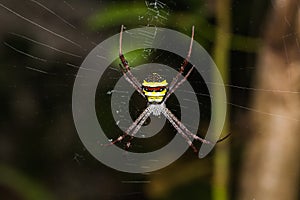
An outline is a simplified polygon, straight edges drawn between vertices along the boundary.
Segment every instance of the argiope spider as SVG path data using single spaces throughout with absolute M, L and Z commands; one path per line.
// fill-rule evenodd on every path
M 124 77 L 135 89 L 139 94 L 147 100 L 147 107 L 132 124 L 125 132 L 125 133 L 106 145 L 111 145 L 121 141 L 127 136 L 131 137 L 127 143 L 126 142 L 126 147 L 129 148 L 131 144 L 131 141 L 140 129 L 150 115 L 158 116 L 162 115 L 168 119 L 171 124 L 186 141 L 195 152 L 197 152 L 196 148 L 193 144 L 191 139 L 194 139 L 206 144 L 213 144 L 213 143 L 200 137 L 193 133 L 189 131 L 187 127 L 166 107 L 166 102 L 170 96 L 170 95 L 174 93 L 177 88 L 185 82 L 193 70 L 194 66 L 191 67 L 184 77 L 180 80 L 180 76 L 184 71 L 186 66 L 188 65 L 192 50 L 193 41 L 194 37 L 194 25 L 192 28 L 192 32 L 190 44 L 188 53 L 183 63 L 182 64 L 178 73 L 173 79 L 169 86 L 166 80 L 162 78 L 158 73 L 154 73 L 140 83 L 135 76 L 131 73 L 129 65 L 122 52 L 122 39 L 124 26 L 122 24 L 121 28 L 119 42 L 119 57 L 121 62 L 120 66 Z M 218 142 L 222 141 L 230 135 L 228 135 L 223 138 L 217 141 Z

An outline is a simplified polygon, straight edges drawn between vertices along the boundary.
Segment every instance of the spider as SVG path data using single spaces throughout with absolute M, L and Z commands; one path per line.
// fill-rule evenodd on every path
M 163 115 L 172 125 L 177 131 L 186 141 L 193 150 L 194 152 L 198 152 L 196 148 L 193 144 L 191 139 L 194 139 L 206 144 L 215 144 L 200 137 L 188 130 L 188 129 L 166 106 L 166 102 L 170 96 L 170 95 L 174 93 L 177 88 L 185 82 L 193 70 L 194 66 L 191 67 L 183 78 L 180 79 L 180 75 L 182 75 L 185 70 L 185 68 L 188 64 L 192 52 L 192 48 L 194 36 L 194 25 L 192 28 L 192 32 L 190 44 L 188 53 L 181 66 L 177 75 L 173 79 L 170 84 L 163 78 L 157 73 L 150 74 L 141 84 L 137 79 L 132 73 L 129 66 L 128 62 L 125 58 L 122 52 L 122 39 L 124 27 L 122 24 L 121 28 L 119 40 L 119 58 L 121 62 L 120 66 L 124 77 L 130 85 L 132 85 L 139 94 L 147 100 L 147 107 L 132 124 L 125 132 L 125 133 L 106 145 L 112 145 L 123 140 L 126 136 L 130 137 L 129 141 L 125 144 L 128 149 L 131 145 L 131 141 L 140 129 L 150 115 L 159 116 Z M 223 138 L 217 141 L 217 143 L 226 139 L 228 135 Z

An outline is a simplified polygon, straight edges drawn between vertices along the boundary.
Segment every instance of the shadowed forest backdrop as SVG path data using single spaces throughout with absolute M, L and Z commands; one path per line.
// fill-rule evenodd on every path
M 136 1 L 117 1 L 81 0 L 68 1 L 22 0 L 0 0 L 0 35 L 1 41 L 0 56 L 1 60 L 0 77 L 1 104 L 0 119 L 0 199 L 122 199 L 147 199 L 151 200 L 170 199 L 212 199 L 217 200 L 280 199 L 295 200 L 300 199 L 299 177 L 300 149 L 298 143 L 300 139 L 300 51 L 299 35 L 300 31 L 300 0 L 216 0 L 160 1 L 156 0 Z M 228 114 L 222 135 L 231 134 L 230 138 L 216 145 L 214 149 L 207 157 L 200 159 L 190 149 L 179 159 L 166 168 L 146 174 L 132 174 L 119 172 L 108 167 L 97 161 L 85 148 L 77 134 L 72 115 L 72 88 L 78 69 L 86 56 L 95 46 L 111 36 L 118 33 L 122 24 L 128 29 L 146 26 L 153 26 L 173 29 L 190 36 L 191 26 L 195 25 L 195 40 L 209 52 L 222 74 L 228 98 Z M 214 85 L 214 94 L 197 94 L 204 101 L 199 103 L 203 117 L 199 134 L 204 136 L 210 115 L 209 103 L 210 97 L 218 98 L 218 84 L 209 83 Z M 137 52 L 132 56 L 128 55 L 131 66 L 156 61 L 153 55 L 150 60 L 143 60 L 146 52 Z M 168 55 L 160 60 L 173 66 L 178 65 L 183 59 Z M 109 79 L 99 91 L 108 91 L 111 83 Z M 99 112 L 98 119 L 109 122 L 105 113 Z M 172 130 L 164 134 L 175 135 L 176 131 Z M 118 70 L 116 77 L 108 77 L 112 79 L 122 76 Z M 117 60 L 118 52 L 112 52 Z M 191 77 L 190 82 L 196 82 Z

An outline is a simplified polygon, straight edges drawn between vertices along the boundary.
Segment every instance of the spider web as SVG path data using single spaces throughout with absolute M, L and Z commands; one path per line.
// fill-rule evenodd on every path
M 71 100 L 73 83 L 81 63 L 90 50 L 103 40 L 111 35 L 111 33 L 95 32 L 86 29 L 84 20 L 94 13 L 104 9 L 107 3 L 103 1 L 55 1 L 29 0 L 20 2 L 15 0 L 0 1 L 0 19 L 1 27 L 0 36 L 2 40 L 0 52 L 1 56 L 1 71 L 0 75 L 1 87 L 1 117 L 0 156 L 1 160 L 22 169 L 28 173 L 42 179 L 46 182 L 52 184 L 58 195 L 68 196 L 76 190 L 78 196 L 89 196 L 89 191 L 93 191 L 93 195 L 105 198 L 146 198 L 143 189 L 145 184 L 151 184 L 146 175 L 119 175 L 118 180 L 114 180 L 109 174 L 115 173 L 103 166 L 93 163 L 93 159 L 82 145 L 76 133 L 72 120 Z M 286 93 L 290 95 L 299 95 L 298 91 L 288 91 L 251 87 L 252 78 L 255 71 L 254 62 L 240 62 L 241 59 L 234 60 L 235 55 L 246 59 L 253 58 L 253 55 L 243 55 L 233 52 L 232 65 L 229 72 L 232 76 L 232 81 L 223 85 L 230 91 L 232 97 L 228 101 L 228 106 L 232 113 L 231 120 L 232 129 L 245 129 L 244 141 L 248 128 L 247 120 L 243 119 L 246 114 L 252 112 L 271 117 L 277 117 L 282 120 L 300 121 L 300 119 L 295 119 L 269 112 L 254 109 L 250 105 L 250 99 L 257 93 Z M 169 17 L 172 13 L 171 6 L 177 5 L 173 3 L 167 3 L 155 0 L 143 2 L 147 11 L 142 15 L 136 16 L 136 21 L 148 26 L 167 26 Z M 158 61 L 175 66 L 181 58 L 176 57 L 171 62 L 172 55 L 146 48 L 150 45 L 156 32 L 140 33 L 145 36 L 145 48 L 129 57 L 129 62 L 136 66 L 146 60 Z M 112 93 L 126 93 L 126 91 L 112 89 L 110 85 L 121 77 L 116 62 L 107 72 L 107 83 L 101 89 L 104 98 L 109 98 Z M 201 90 L 195 90 L 203 109 L 208 109 L 203 118 L 209 118 L 209 107 L 207 103 L 211 95 Z M 282 36 L 282 42 L 286 48 L 286 42 L 295 42 L 300 52 L 300 47 L 296 31 Z M 72 188 L 67 191 L 60 192 L 61 180 Z M 85 190 L 73 185 L 87 181 L 89 189 Z M 191 80 L 192 85 L 205 85 L 197 77 Z M 105 188 L 108 183 L 115 187 L 104 192 L 98 188 Z M 119 25 L 114 24 L 116 28 L 106 27 L 112 29 L 114 34 L 119 31 Z M 288 49 L 285 48 L 287 62 L 290 62 Z M 90 172 L 92 169 L 97 171 L 95 175 L 91 176 Z M 104 116 L 108 113 L 99 111 L 99 116 Z M 213 82 L 205 84 L 219 85 Z M 54 175 L 60 178 L 53 180 Z M 292 23 L 285 19 L 287 24 Z M 236 32 L 238 27 L 234 27 Z

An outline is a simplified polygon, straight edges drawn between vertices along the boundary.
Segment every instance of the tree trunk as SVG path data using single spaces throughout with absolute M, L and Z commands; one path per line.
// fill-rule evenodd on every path
M 217 27 L 215 44 L 214 49 L 214 59 L 217 66 L 221 74 L 224 83 L 228 83 L 229 64 L 231 39 L 231 9 L 230 11 L 231 4 L 231 0 L 217 0 L 215 3 L 215 11 Z M 229 149 L 230 140 L 228 139 L 215 146 L 214 163 L 213 174 L 212 195 L 212 199 L 217 200 L 226 200 L 230 199 L 229 194 L 229 188 L 230 166 L 229 167 L 230 159 L 230 147 Z M 216 85 L 214 88 L 213 98 L 218 99 L 223 98 L 218 96 L 223 92 L 220 92 L 220 87 Z M 229 130 L 229 123 L 226 119 L 224 126 L 222 135 L 228 134 Z M 218 109 L 218 106 L 224 106 L 223 102 L 220 102 L 214 111 L 217 118 L 220 116 L 219 112 L 222 108 Z M 226 91 L 227 99 L 229 99 L 230 92 Z M 227 112 L 227 116 L 229 116 L 229 112 Z M 211 120 L 217 120 L 216 118 Z
M 256 80 L 256 87 L 265 90 L 256 92 L 253 103 L 253 108 L 257 111 L 251 113 L 252 138 L 246 149 L 242 171 L 241 187 L 239 199 L 244 200 L 274 200 L 276 199 L 293 200 L 297 199 L 299 190 L 300 152 L 300 90 L 300 49 L 299 45 L 300 21 L 300 2 L 297 0 L 273 0 L 272 12 L 267 22 L 264 37 L 264 41 L 259 58 Z

